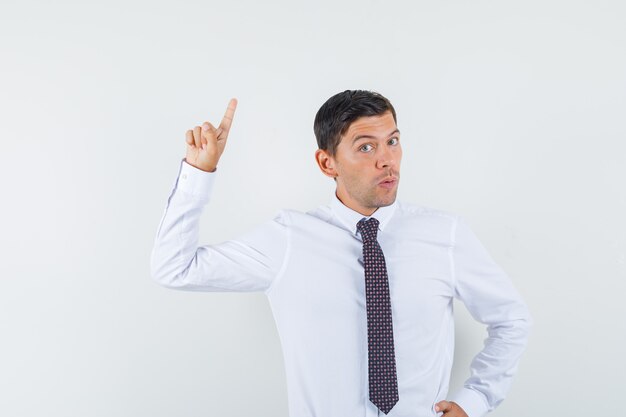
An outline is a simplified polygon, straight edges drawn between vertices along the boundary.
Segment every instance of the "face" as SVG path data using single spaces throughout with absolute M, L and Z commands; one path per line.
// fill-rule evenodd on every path
M 391 112 L 387 112 L 381 115 L 362 117 L 354 121 L 341 139 L 333 158 L 323 151 L 324 155 L 318 155 L 318 162 L 325 173 L 336 178 L 337 184 L 337 197 L 347 206 L 364 215 L 371 215 L 378 207 L 391 205 L 395 201 L 399 180 L 399 174 L 402 152 L 400 141 L 400 135 Z

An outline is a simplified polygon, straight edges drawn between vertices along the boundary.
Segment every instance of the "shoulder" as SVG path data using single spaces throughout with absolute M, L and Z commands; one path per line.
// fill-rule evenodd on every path
M 309 222 L 329 221 L 331 214 L 330 207 L 323 205 L 319 206 L 306 212 L 291 208 L 284 208 L 278 211 L 273 219 L 287 225 L 295 225 Z
M 433 242 L 437 242 L 447 245 L 453 243 L 456 226 L 460 217 L 458 214 L 451 211 L 407 202 L 398 200 L 394 214 L 388 226 L 392 232 L 402 236 L 409 235 Z
M 460 216 L 458 214 L 451 211 L 435 208 L 429 206 L 416 204 L 398 199 L 396 210 L 393 216 L 406 219 L 415 219 L 437 221 L 449 223 L 450 222 L 456 222 Z

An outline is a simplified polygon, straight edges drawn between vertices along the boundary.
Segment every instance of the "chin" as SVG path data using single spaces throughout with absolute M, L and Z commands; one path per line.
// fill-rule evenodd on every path
M 377 200 L 377 204 L 376 205 L 377 207 L 381 207 L 388 206 L 394 203 L 396 199 L 396 195 L 394 192 L 393 196 L 389 196 L 389 197 Z

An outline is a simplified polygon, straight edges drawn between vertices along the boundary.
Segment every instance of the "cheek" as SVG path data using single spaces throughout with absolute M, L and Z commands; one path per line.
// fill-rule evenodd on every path
M 362 172 L 364 164 L 360 161 L 355 158 L 347 158 L 343 161 L 342 166 L 344 173 L 352 177 L 358 177 L 360 172 Z

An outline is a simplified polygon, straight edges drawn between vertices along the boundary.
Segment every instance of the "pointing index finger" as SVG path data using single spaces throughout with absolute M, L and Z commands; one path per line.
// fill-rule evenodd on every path
M 229 104 L 227 109 L 221 122 L 219 127 L 224 131 L 227 136 L 231 126 L 237 104 L 237 98 L 232 98 L 229 102 Z

